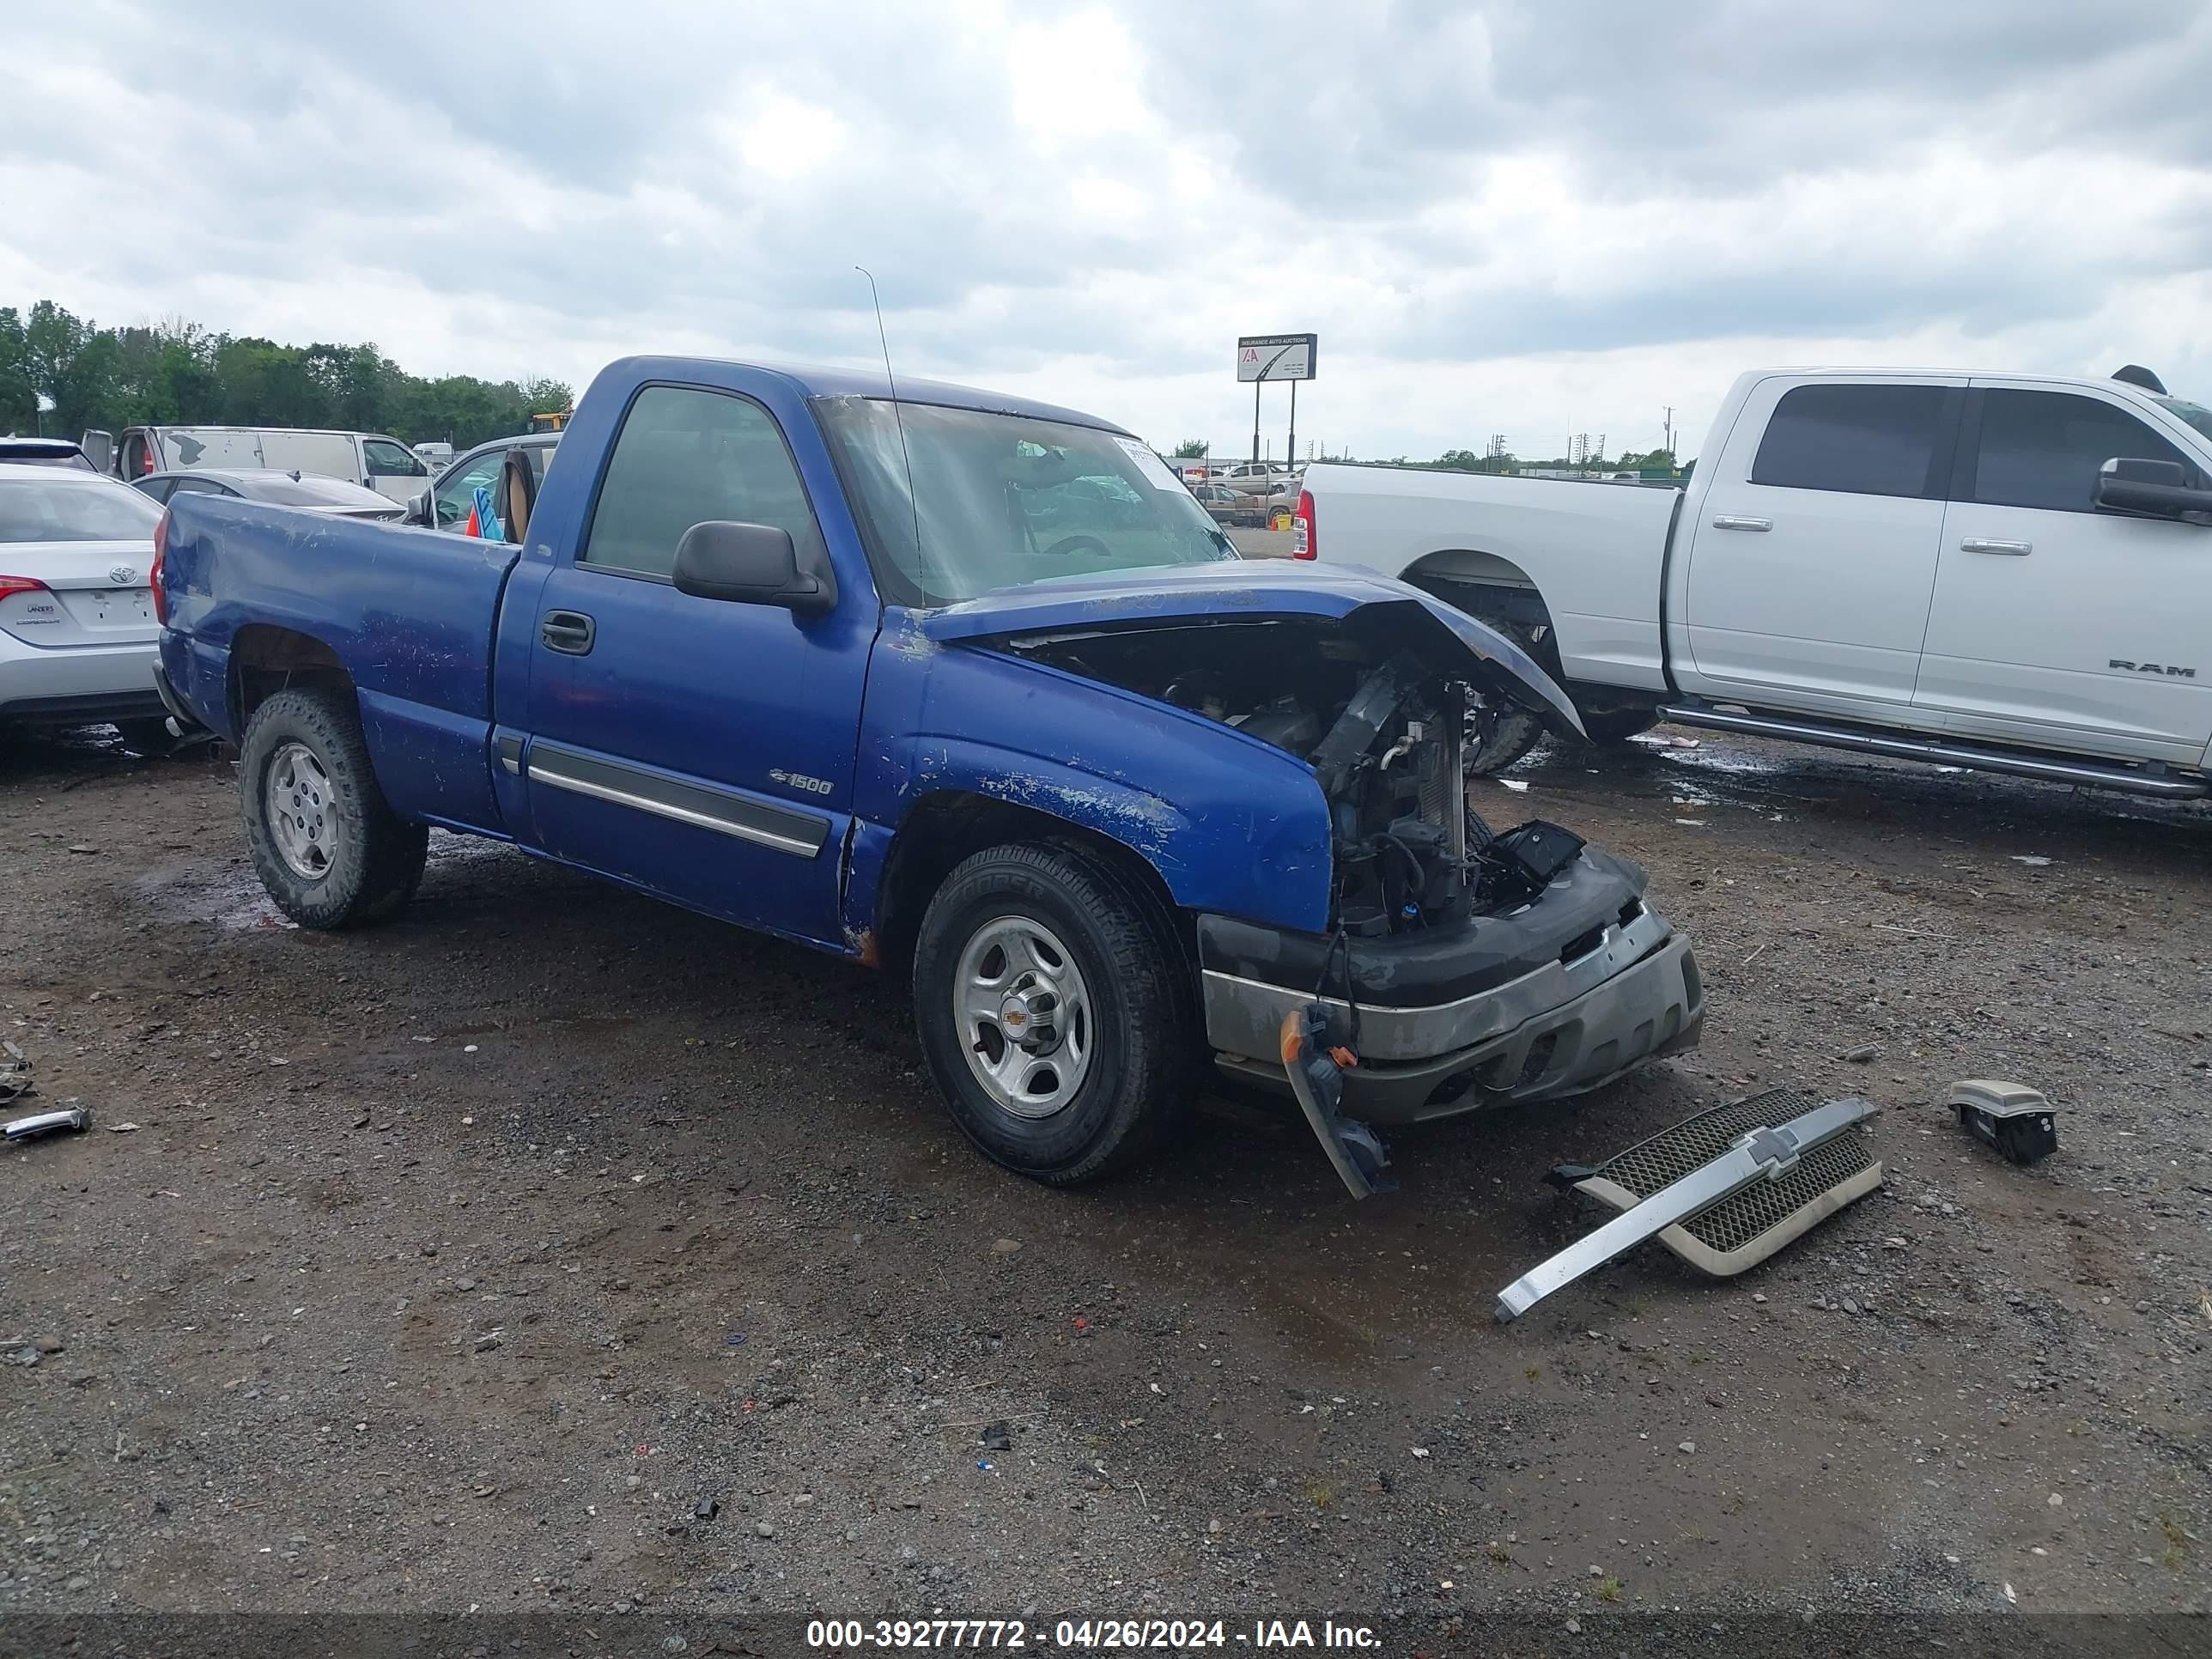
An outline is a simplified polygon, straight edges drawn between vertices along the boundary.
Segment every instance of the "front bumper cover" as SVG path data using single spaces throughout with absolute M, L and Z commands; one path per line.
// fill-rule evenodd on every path
M 1354 1042 L 1351 1006 L 1340 997 L 1316 997 L 1312 987 L 1268 982 L 1209 965 L 1201 969 L 1207 1036 L 1224 1070 L 1261 1083 L 1288 1086 L 1278 1050 L 1284 1018 L 1317 1001 L 1327 1016 L 1328 1041 L 1354 1048 L 1359 1063 L 1343 1073 L 1345 1112 L 1382 1124 L 1405 1124 L 1504 1103 L 1563 1098 L 1599 1088 L 1650 1060 L 1695 1047 L 1701 1033 L 1705 991 L 1689 939 L 1638 902 L 1632 915 L 1576 935 L 1542 962 L 1492 986 L 1440 1003 L 1395 1007 L 1368 1001 L 1363 987 Z M 1204 953 L 1210 918 L 1201 918 L 1200 939 Z

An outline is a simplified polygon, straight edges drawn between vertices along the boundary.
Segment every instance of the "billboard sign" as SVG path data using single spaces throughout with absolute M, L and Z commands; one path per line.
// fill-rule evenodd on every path
M 1237 377 L 1239 382 L 1312 380 L 1315 376 L 1317 335 L 1310 333 L 1239 337 L 1237 344 Z

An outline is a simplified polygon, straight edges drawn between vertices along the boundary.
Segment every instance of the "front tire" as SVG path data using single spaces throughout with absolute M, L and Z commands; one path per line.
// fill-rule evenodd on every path
M 252 860 L 266 890 L 283 913 L 302 927 L 321 931 L 341 929 L 382 919 L 398 908 L 419 881 L 427 852 L 427 829 L 394 815 L 376 781 L 352 698 L 313 689 L 278 691 L 257 708 L 243 737 L 240 762 L 241 803 Z
M 1468 775 L 1487 776 L 1506 769 L 1534 749 L 1544 735 L 1544 728 L 1535 714 L 1514 706 L 1484 712 L 1469 731 L 1466 750 L 1465 769 Z
M 921 921 L 913 963 L 916 1024 L 927 1060 L 957 1126 L 984 1154 L 1007 1169 L 1051 1186 L 1071 1185 L 1110 1174 L 1154 1146 L 1195 1096 L 1196 1016 L 1189 976 L 1161 906 L 1123 872 L 1080 850 L 1056 844 L 1022 843 L 985 849 L 959 864 L 937 891 Z

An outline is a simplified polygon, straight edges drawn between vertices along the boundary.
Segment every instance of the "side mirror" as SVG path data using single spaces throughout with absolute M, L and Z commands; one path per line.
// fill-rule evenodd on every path
M 2112 458 L 2102 464 L 2095 485 L 2094 501 L 2100 508 L 2173 518 L 2193 513 L 2212 513 L 2212 490 L 2187 487 L 2185 471 L 2180 463 L 2145 459 Z
M 825 573 L 801 574 L 795 544 L 788 532 L 779 527 L 731 521 L 707 521 L 691 526 L 678 544 L 671 577 L 678 591 L 704 599 L 781 606 L 800 615 L 819 615 L 833 608 L 836 599 L 836 581 Z
M 434 528 L 434 523 L 431 492 L 426 489 L 412 497 L 407 504 L 403 521 L 408 524 Z

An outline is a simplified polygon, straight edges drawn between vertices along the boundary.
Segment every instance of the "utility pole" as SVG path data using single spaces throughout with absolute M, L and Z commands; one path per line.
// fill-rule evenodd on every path
M 1671 461 L 1674 455 L 1674 445 L 1672 419 L 1674 406 L 1664 406 L 1665 418 L 1665 449 Z
M 1292 379 L 1290 388 L 1288 434 L 1286 441 L 1285 460 L 1286 468 L 1296 462 L 1295 443 L 1297 380 Z

